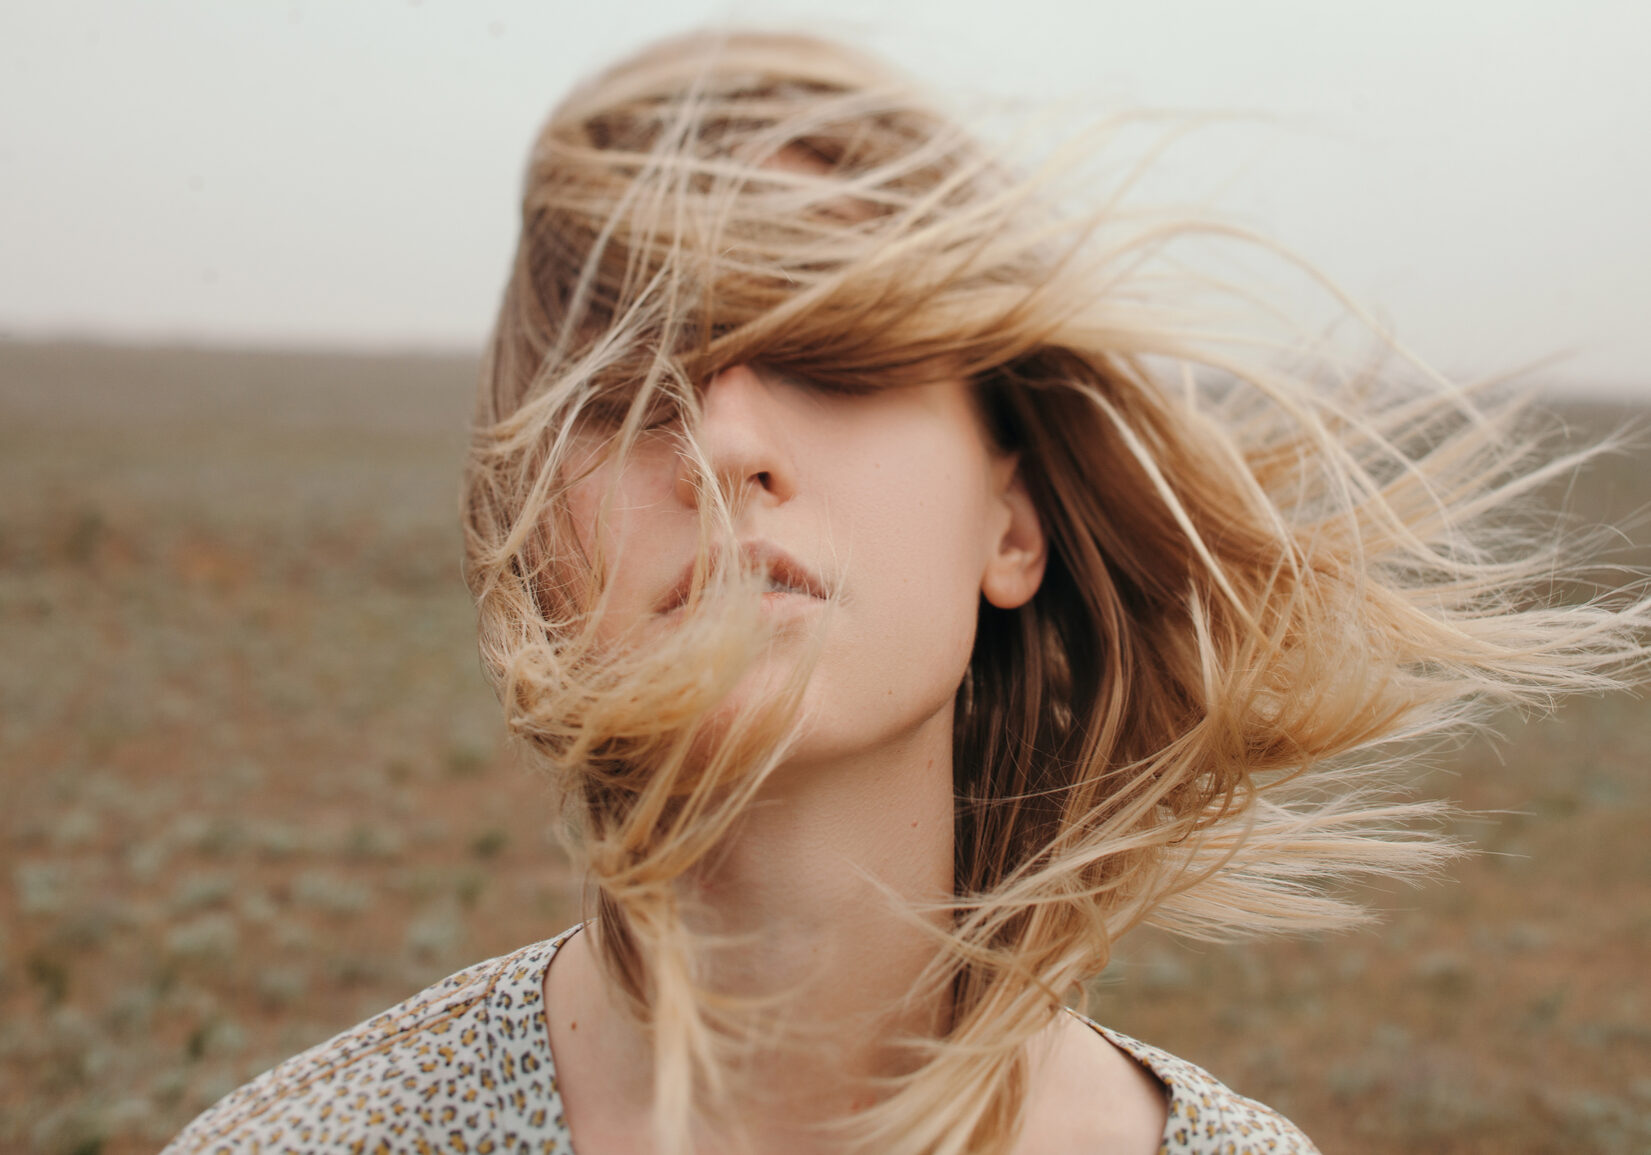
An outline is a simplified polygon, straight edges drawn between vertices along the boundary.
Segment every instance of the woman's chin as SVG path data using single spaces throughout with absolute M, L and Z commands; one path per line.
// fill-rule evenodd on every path
M 794 660 L 788 661 L 773 653 L 760 658 L 729 693 L 706 715 L 698 730 L 694 758 L 705 765 L 727 746 L 737 764 L 731 770 L 748 770 L 782 749 L 788 759 L 797 746 L 808 742 L 810 734 L 808 680 Z

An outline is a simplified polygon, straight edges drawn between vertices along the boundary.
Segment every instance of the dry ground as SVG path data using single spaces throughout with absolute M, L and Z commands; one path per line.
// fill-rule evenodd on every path
M 0 344 L 0 1150 L 52 1154 L 153 1152 L 189 1117 L 234 1085 L 459 966 L 557 931 L 577 913 L 542 786 L 511 759 L 473 653 L 471 612 L 458 576 L 455 490 L 472 365 L 460 359 L 310 357 Z M 1483 852 L 1434 885 L 1373 895 L 1382 919 L 1372 931 L 1307 941 L 1190 948 L 1150 934 L 1128 942 L 1095 993 L 1098 1018 L 1189 1057 L 1296 1118 L 1327 1152 L 1641 1152 L 1651 1150 L 1651 836 L 1651 718 L 1639 699 L 1573 702 L 1553 721 L 1504 724 L 1501 745 L 1470 744 L 1424 775 L 1422 788 L 1496 815 L 1461 824 Z M 1588 517 L 1622 517 L 1651 499 L 1644 456 L 1610 460 L 1583 479 L 1568 500 Z

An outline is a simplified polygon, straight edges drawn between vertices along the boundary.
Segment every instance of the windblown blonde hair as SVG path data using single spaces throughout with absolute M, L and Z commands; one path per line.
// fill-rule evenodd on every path
M 713 847 L 784 754 L 806 663 L 786 691 L 730 723 L 710 719 L 764 641 L 738 566 L 719 563 L 732 536 L 727 495 L 704 482 L 702 565 L 682 627 L 643 647 L 597 636 L 610 558 L 579 548 L 565 510 L 575 430 L 609 429 L 609 462 L 663 428 L 712 477 L 693 436 L 697 386 L 722 367 L 755 361 L 834 389 L 876 390 L 944 371 L 975 382 L 997 441 L 1017 453 L 1052 549 L 1041 591 L 1021 610 L 981 609 L 973 657 L 955 703 L 956 903 L 931 977 L 954 1003 L 946 1038 L 917 1042 L 912 1071 L 852 1127 L 869 1150 L 909 1153 L 1007 1150 L 1020 1120 L 1024 1043 L 1106 963 L 1116 936 L 1144 921 L 1208 937 L 1340 926 L 1360 916 L 1329 885 L 1352 874 L 1415 875 L 1452 851 L 1429 830 L 1430 803 L 1392 801 L 1382 776 L 1399 756 L 1493 703 L 1546 706 L 1557 693 L 1615 687 L 1643 669 L 1646 604 L 1632 596 L 1554 600 L 1557 543 L 1506 514 L 1515 502 L 1579 462 L 1527 436 L 1516 406 L 1489 404 L 1420 371 L 1351 373 L 1324 355 L 1283 356 L 1201 319 L 1188 306 L 1213 285 L 1178 275 L 1168 249 L 1186 235 L 1244 237 L 1209 220 L 1155 218 L 1110 195 L 1076 218 L 1055 210 L 1056 170 L 1021 177 L 896 76 L 854 50 L 804 36 L 691 36 L 654 47 L 573 92 L 539 134 L 525 184 L 521 237 L 483 377 L 466 484 L 467 576 L 480 608 L 481 651 L 511 723 L 554 773 L 598 898 L 605 965 L 653 1032 L 661 1143 L 680 1142 L 695 1094 L 725 1090 L 721 1048 L 741 1020 L 696 986 L 696 953 L 674 884 Z

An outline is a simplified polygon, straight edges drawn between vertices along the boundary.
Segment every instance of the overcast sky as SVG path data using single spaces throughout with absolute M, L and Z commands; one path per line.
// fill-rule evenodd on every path
M 1651 5 L 1637 0 L 1011 0 L 765 0 L 327 0 L 60 0 L 0 7 L 0 335 L 68 334 L 284 345 L 477 348 L 488 328 L 513 239 L 515 200 L 526 143 L 548 109 L 575 79 L 652 36 L 704 23 L 782 23 L 859 39 L 948 91 L 1098 110 L 1127 104 L 1270 114 L 1269 126 L 1217 132 L 1183 146 L 1168 174 L 1223 189 L 1233 211 L 1300 250 L 1390 319 L 1403 339 L 1452 372 L 1489 372 L 1560 352 L 1568 358 L 1543 374 L 1607 388 L 1651 388 Z

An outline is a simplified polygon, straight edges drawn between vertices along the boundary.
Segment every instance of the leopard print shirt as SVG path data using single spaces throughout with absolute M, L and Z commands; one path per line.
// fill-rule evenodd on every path
M 545 971 L 570 932 L 465 969 L 352 1029 L 286 1061 L 216 1103 L 181 1132 L 161 1155 L 575 1155 L 557 1088 L 542 1002 Z M 1168 1120 L 1159 1155 L 1316 1155 L 1316 1149 L 1296 1127 L 1267 1107 L 1233 1092 L 1200 1067 L 1096 1024 L 1095 1029 L 1153 1073 L 1167 1090 Z

